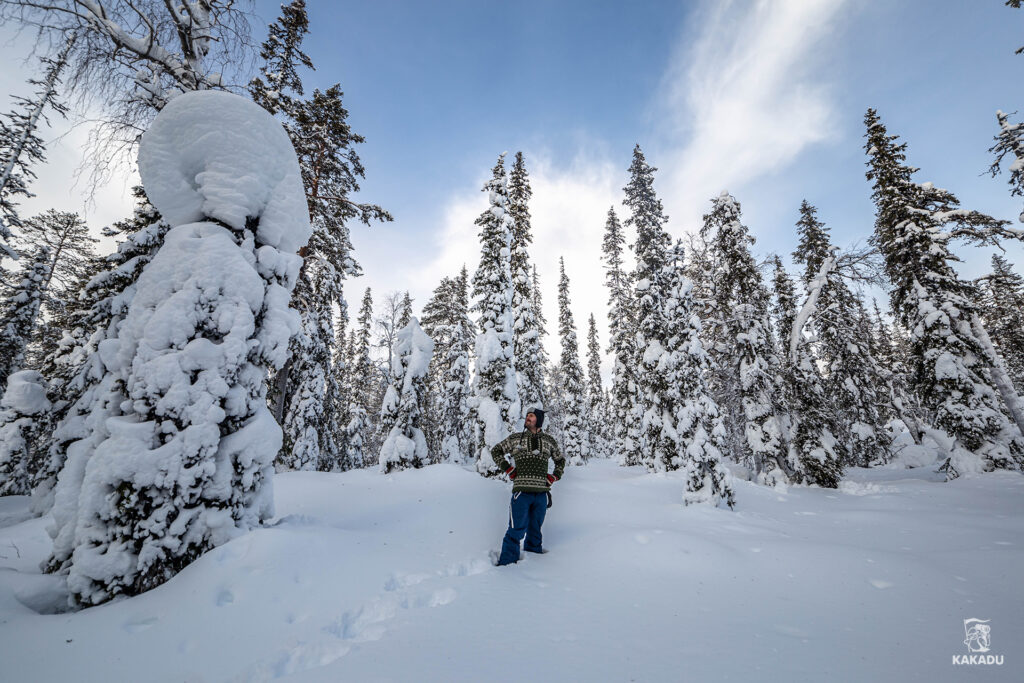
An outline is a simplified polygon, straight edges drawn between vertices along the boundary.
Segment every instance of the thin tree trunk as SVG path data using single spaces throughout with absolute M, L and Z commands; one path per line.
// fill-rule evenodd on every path
M 971 319 L 972 327 L 976 336 L 981 343 L 988 357 L 993 380 L 1021 435 L 1024 436 L 1024 406 L 1013 385 L 1003 363 L 994 346 L 978 315 L 974 314 Z

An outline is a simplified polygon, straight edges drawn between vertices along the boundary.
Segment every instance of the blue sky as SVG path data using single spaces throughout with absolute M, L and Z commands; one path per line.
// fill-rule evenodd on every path
M 353 226 L 355 247 L 366 275 L 350 284 L 348 299 L 357 303 L 366 285 L 378 292 L 410 289 L 419 308 L 442 276 L 476 266 L 478 247 L 473 220 L 486 205 L 481 188 L 499 152 L 524 151 L 534 184 L 534 260 L 538 263 L 549 322 L 554 320 L 558 257 L 565 255 L 578 327 L 594 311 L 605 343 L 605 298 L 599 248 L 606 211 L 613 203 L 619 211 L 633 144 L 639 143 L 658 172 L 655 180 L 676 237 L 697 227 L 710 198 L 726 188 L 740 200 L 759 255 L 791 252 L 799 202 L 807 197 L 842 246 L 868 238 L 874 215 L 864 171 L 862 116 L 868 106 L 876 107 L 889 128 L 909 144 L 909 161 L 923 169 L 917 176 L 958 193 L 965 206 L 1015 219 L 1023 202 L 1010 196 L 1004 177 L 987 176 L 996 109 L 1024 110 L 1024 57 L 1012 54 L 1024 41 L 1024 11 L 1004 7 L 1001 0 L 949 1 L 768 0 L 760 2 L 424 2 L 420 1 L 336 2 L 308 0 L 312 28 L 306 46 L 318 69 L 304 78 L 309 88 L 341 83 L 353 128 L 368 139 L 359 151 L 367 170 L 361 199 L 381 204 L 396 216 L 392 225 Z M 54 148 L 52 168 L 42 173 L 39 205 L 82 208 L 82 187 L 66 192 L 68 172 L 80 161 L 80 130 Z M 98 225 L 121 215 L 129 204 L 117 181 L 100 191 L 88 214 Z M 959 247 L 966 276 L 985 272 L 989 252 Z M 0 75 L 1 92 L 17 90 L 24 74 Z M 276 17 L 277 2 L 256 3 L 264 23 Z M 0 45 L 3 57 L 22 57 L 18 43 Z M 1024 268 L 1024 249 L 1014 246 L 1009 258 Z

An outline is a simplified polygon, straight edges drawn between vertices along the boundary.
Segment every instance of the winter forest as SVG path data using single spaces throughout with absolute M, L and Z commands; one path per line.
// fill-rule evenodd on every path
M 607 307 L 577 319 L 565 252 L 557 273 L 537 269 L 530 157 L 498 149 L 482 189 L 487 205 L 474 222 L 479 258 L 435 282 L 429 300 L 366 288 L 352 235 L 397 219 L 359 189 L 369 174 L 359 152 L 375 143 L 351 127 L 341 82 L 323 90 L 302 84 L 318 65 L 304 51 L 315 3 L 292 0 L 264 27 L 241 1 L 0 0 L 0 22 L 33 38 L 30 96 L 13 96 L 0 120 L 0 528 L 0 555 L 17 554 L 0 607 L 4 623 L 23 624 L 25 652 L 134 637 L 159 622 L 127 618 L 132 604 L 164 610 L 210 581 L 217 606 L 242 607 L 243 570 L 268 573 L 243 619 L 256 621 L 305 555 L 324 568 L 323 584 L 304 584 L 323 601 L 349 605 L 310 635 L 269 638 L 285 653 L 268 661 L 236 644 L 222 660 L 193 641 L 178 646 L 191 668 L 134 675 L 93 655 L 66 654 L 66 671 L 89 661 L 87 680 L 266 680 L 296 673 L 328 680 L 481 680 L 492 663 L 480 654 L 419 673 L 414 654 L 398 669 L 382 669 L 368 648 L 419 608 L 449 605 L 464 589 L 451 578 L 487 576 L 487 593 L 529 594 L 544 583 L 502 585 L 500 570 L 482 560 L 503 534 L 508 479 L 491 458 L 491 447 L 523 428 L 527 410 L 540 407 L 568 465 L 544 530 L 555 550 L 522 565 L 540 582 L 544 563 L 572 554 L 556 543 L 562 522 L 587 534 L 585 496 L 617 497 L 641 530 L 589 552 L 626 556 L 660 538 L 652 525 L 699 526 L 709 573 L 735 564 L 712 539 L 788 530 L 794 518 L 761 518 L 785 499 L 849 521 L 888 491 L 898 507 L 918 495 L 967 507 L 986 501 L 985 516 L 1001 520 L 984 582 L 985 605 L 1021 605 L 1008 570 L 1019 556 L 1024 433 L 1024 268 L 1003 247 L 1024 242 L 1024 220 L 986 214 L 932 183 L 880 109 L 863 112 L 861 193 L 875 207 L 854 247 L 837 242 L 813 195 L 791 209 L 796 251 L 775 254 L 743 216 L 743 199 L 726 191 L 708 197 L 698 231 L 678 229 L 663 205 L 659 173 L 640 145 L 616 151 L 625 183 L 605 222 L 577 239 L 600 244 Z M 135 212 L 107 226 L 57 207 L 32 216 L 22 208 L 49 156 L 43 126 L 85 107 L 100 112 L 83 172 L 101 185 L 111 165 L 126 159 L 139 170 Z M 991 118 L 990 180 L 1024 202 L 1024 115 L 998 111 Z M 871 508 L 867 529 L 913 528 L 895 545 L 942 544 L 966 533 L 936 508 Z M 824 646 L 805 665 L 781 664 L 792 680 L 864 679 L 876 668 L 828 669 L 835 650 Z M 662 653 L 643 664 L 586 672 L 594 680 L 679 680 L 672 657 Z M 445 569 L 406 570 L 395 544 L 425 555 L 457 529 L 466 545 L 443 551 Z M 395 572 L 376 598 L 359 588 L 379 541 L 384 565 Z M 665 568 L 664 591 L 698 586 L 685 567 L 662 554 L 643 565 Z M 988 274 L 967 279 L 958 267 L 967 249 L 990 249 Z M 581 590 L 600 594 L 633 571 L 625 565 L 582 581 Z M 332 551 L 322 545 L 340 529 L 359 529 L 364 546 Z M 13 680 L 45 680 L 62 669 L 59 655 L 43 675 L 22 659 Z M 46 646 L 53 618 L 92 623 Z M 953 677 L 947 655 L 966 651 L 954 635 L 931 677 Z M 558 633 L 587 633 L 586 619 L 566 609 Z M 688 624 L 665 613 L 652 621 L 686 641 Z M 708 579 L 719 609 L 733 609 L 732 589 Z M 993 631 L 993 653 L 1011 640 L 1008 615 Z M 789 552 L 813 565 L 828 551 L 807 545 Z M 663 588 L 634 589 L 645 604 L 663 600 Z M 752 651 L 733 664 L 752 677 L 758 655 Z M 762 567 L 760 595 L 781 581 Z M 551 675 L 578 681 L 571 659 Z M 544 318 L 543 300 L 558 300 L 558 320 Z M 0 660 L 13 661 L 14 641 L 4 635 Z M 804 655 L 796 636 L 774 650 Z M 301 546 L 329 514 L 331 530 Z M 426 509 L 438 496 L 470 502 Z M 563 578 L 589 571 L 565 559 Z M 183 615 L 159 628 L 191 629 Z M 1012 678 L 1018 661 L 991 667 Z M 872 596 L 891 582 L 868 577 Z M 1015 19 L 1021 2 L 1009 0 L 1003 10 Z M 587 653 L 608 644 L 591 633 Z M 902 619 L 897 598 L 885 619 Z M 369 511 L 383 526 L 367 532 Z M 648 496 L 660 506 L 637 512 Z M 473 620 L 468 608 L 449 621 Z

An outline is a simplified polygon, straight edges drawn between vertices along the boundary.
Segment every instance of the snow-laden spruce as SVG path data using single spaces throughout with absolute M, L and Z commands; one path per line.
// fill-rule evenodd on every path
M 434 342 L 423 331 L 415 317 L 411 317 L 409 322 L 397 334 L 393 350 L 391 368 L 391 380 L 383 401 L 381 416 L 382 429 L 386 430 L 387 434 L 379 455 L 379 471 L 386 473 L 396 469 L 419 468 L 429 463 L 427 444 L 421 425 L 429 368 L 434 349 Z
M 784 434 L 774 400 L 775 384 L 778 362 L 774 349 L 768 306 L 768 295 L 749 246 L 755 241 L 741 221 L 741 205 L 726 190 L 713 200 L 712 211 L 705 216 L 701 234 L 708 244 L 712 266 L 711 281 L 713 296 L 708 347 L 717 368 L 716 378 L 717 402 L 728 415 L 727 428 L 733 431 L 730 442 L 738 447 L 735 457 L 754 472 L 758 481 L 770 485 L 787 483 L 794 470 L 783 442 Z
M 885 270 L 893 285 L 890 295 L 894 312 L 911 334 L 915 391 L 934 416 L 934 425 L 949 435 L 951 451 L 942 468 L 949 478 L 998 468 L 1019 469 L 1024 461 L 1024 409 L 980 320 L 976 289 L 960 278 L 952 264 L 957 260 L 948 243 L 957 237 L 978 244 L 998 244 L 1000 239 L 1024 239 L 1024 232 L 1005 227 L 1005 222 L 975 211 L 960 209 L 957 197 L 949 191 L 911 180 L 917 169 L 906 164 L 906 143 L 898 143 L 898 136 L 888 134 L 876 111 L 869 108 L 865 116 L 867 165 L 876 207 L 875 233 L 872 238 L 885 259 Z M 1016 422 L 1012 425 L 1001 408 L 999 400 Z
M 50 277 L 50 250 L 46 245 L 40 245 L 36 250 L 31 261 L 26 262 L 13 287 L 9 288 L 0 302 L 0 390 L 5 386 L 8 376 L 24 366 L 27 348 L 38 321 L 41 307 L 46 293 L 45 289 Z
M 499 474 L 490 455 L 490 448 L 508 436 L 520 414 L 520 408 L 513 346 L 513 285 L 510 262 L 513 222 L 508 210 L 508 186 L 503 153 L 493 169 L 492 176 L 483 189 L 488 195 L 489 206 L 474 222 L 480 227 L 481 259 L 473 280 L 473 296 L 478 299 L 473 309 L 479 313 L 478 332 L 475 342 L 476 369 L 472 407 L 477 425 L 477 469 L 482 475 L 491 476 Z
M 39 372 L 32 370 L 21 370 L 10 375 L 0 403 L 0 496 L 29 494 L 33 483 L 33 474 L 30 465 L 40 432 L 41 423 L 51 407 L 47 394 L 46 381 Z
M 560 257 L 560 276 L 558 294 L 559 316 L 559 332 L 561 344 L 560 365 L 562 381 L 560 385 L 561 405 L 559 412 L 562 428 L 562 451 L 568 462 L 573 465 L 582 465 L 590 457 L 589 446 L 590 441 L 587 431 L 585 381 L 579 355 L 576 329 L 570 305 L 569 280 L 565 271 L 564 259 Z
M 637 405 L 634 359 L 635 355 L 635 326 L 630 276 L 624 268 L 625 239 L 622 226 L 612 206 L 608 213 L 602 247 L 609 296 L 608 300 L 609 350 L 613 358 L 611 400 L 608 411 L 612 427 L 612 449 L 622 464 L 639 464 L 633 461 L 637 452 L 632 445 L 631 432 L 628 427 Z
M 252 102 L 227 93 L 209 91 L 180 95 L 165 107 L 142 138 L 138 166 L 148 197 L 172 228 L 138 280 L 135 294 L 116 338 L 103 341 L 99 351 L 115 384 L 106 391 L 123 394 L 119 403 L 101 395 L 96 400 L 112 414 L 103 422 L 107 431 L 75 465 L 84 467 L 67 582 L 74 604 L 94 605 L 123 594 L 132 595 L 161 584 L 206 551 L 248 530 L 273 513 L 272 464 L 283 437 L 264 400 L 268 368 L 281 366 L 299 319 L 287 305 L 301 262 L 296 253 L 311 233 L 296 156 L 282 126 Z

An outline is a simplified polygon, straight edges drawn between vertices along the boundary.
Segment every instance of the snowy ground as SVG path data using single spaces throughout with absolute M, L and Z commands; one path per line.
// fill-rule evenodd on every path
M 490 566 L 486 551 L 497 548 L 506 523 L 508 485 L 447 464 L 385 476 L 367 470 L 340 474 L 298 473 L 276 476 L 277 522 L 209 553 L 166 584 L 141 596 L 77 613 L 45 614 L 61 598 L 56 580 L 36 568 L 48 551 L 47 520 L 24 520 L 27 498 L 0 497 L 0 679 L 8 681 L 248 681 L 286 677 L 298 681 L 685 681 L 1024 680 L 1024 588 L 1024 476 L 1003 472 L 941 484 L 931 468 L 852 470 L 839 490 L 793 488 L 783 493 L 737 481 L 737 511 L 681 506 L 681 480 L 598 462 L 566 471 L 544 528 L 547 553 L 501 569 Z M 951 657 L 969 653 L 964 643 L 964 618 L 990 619 L 992 653 L 1005 655 L 1004 666 L 953 666 Z

